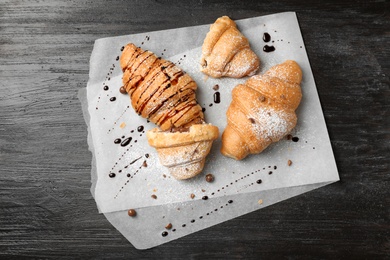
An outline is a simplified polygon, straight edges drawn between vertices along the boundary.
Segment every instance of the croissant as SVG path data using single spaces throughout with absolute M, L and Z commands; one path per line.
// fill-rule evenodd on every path
M 227 111 L 227 126 L 222 135 L 222 144 L 221 153 L 226 156 L 239 160 L 243 159 L 249 154 L 253 154 L 260 153 L 272 143 L 278 141 L 289 133 L 295 126 L 297 122 L 295 111 L 299 104 L 302 96 L 300 85 L 302 78 L 302 72 L 298 64 L 295 61 L 289 60 L 282 63 L 271 68 L 263 75 L 256 75 L 249 78 L 244 84 L 240 84 L 235 87 L 232 92 L 232 101 Z
M 190 76 L 184 72 L 172 62 L 159 58 L 153 53 L 135 46 L 133 43 L 126 45 L 120 58 L 120 63 L 123 73 L 123 85 L 130 97 L 132 106 L 138 114 L 159 126 L 163 131 L 178 127 L 186 127 L 196 123 L 202 123 L 204 117 L 201 106 L 197 103 L 195 93 L 197 86 Z
M 157 150 L 160 162 L 164 166 L 168 168 L 172 176 L 177 179 L 187 179 L 195 176 L 201 172 L 204 166 L 205 159 L 209 152 L 213 141 L 220 135 L 217 127 L 209 124 L 196 124 L 191 126 L 187 132 L 166 132 L 160 131 L 156 128 L 147 132 L 148 143 Z
M 224 16 L 217 19 L 215 23 L 211 25 L 210 30 L 207 34 L 202 46 L 201 67 L 202 72 L 214 78 L 226 77 L 240 78 L 246 76 L 253 76 L 259 68 L 260 64 L 260 61 L 258 57 L 251 49 L 247 39 L 237 28 L 235 22 L 226 16 Z
M 197 85 L 189 75 L 185 73 L 172 62 L 159 58 L 154 53 L 142 49 L 130 43 L 124 48 L 119 62 L 123 72 L 123 85 L 130 97 L 132 106 L 138 114 L 156 124 L 161 129 L 155 128 L 147 132 L 148 143 L 157 150 L 161 164 L 167 167 L 174 178 L 179 179 L 187 179 L 193 177 L 202 171 L 206 157 L 210 151 L 213 142 L 219 135 L 218 128 L 205 123 L 201 106 L 197 103 L 196 94 Z

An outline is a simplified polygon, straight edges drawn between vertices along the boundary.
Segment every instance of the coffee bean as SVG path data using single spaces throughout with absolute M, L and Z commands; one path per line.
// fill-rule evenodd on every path
M 127 94 L 127 92 L 124 86 L 121 86 L 119 90 L 121 94 Z
M 206 181 L 209 182 L 213 182 L 214 180 L 214 176 L 212 174 L 208 174 L 204 177 L 206 177 Z
M 128 211 L 128 215 L 131 217 L 135 217 L 137 214 L 135 210 L 133 209 L 129 209 Z

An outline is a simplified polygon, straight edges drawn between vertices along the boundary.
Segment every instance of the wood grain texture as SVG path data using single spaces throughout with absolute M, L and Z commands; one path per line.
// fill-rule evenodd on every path
M 390 256 L 390 202 L 389 183 L 390 127 L 389 54 L 390 30 L 389 3 L 385 1 L 335 1 L 324 3 L 316 1 L 186 1 L 171 0 L 167 1 L 63 1 L 0 1 L 0 251 L 0 259 L 37 258 L 77 258 L 186 259 L 234 258 L 243 259 L 263 258 L 312 259 L 384 259 Z M 98 38 L 211 23 L 219 16 L 228 15 L 235 20 L 284 11 L 296 11 L 312 67 L 339 170 L 341 181 L 326 187 L 249 214 L 158 247 L 144 251 L 137 250 L 97 212 L 96 205 L 90 193 L 90 178 L 91 156 L 87 144 L 87 131 L 76 92 L 88 82 L 89 59 L 94 41 Z

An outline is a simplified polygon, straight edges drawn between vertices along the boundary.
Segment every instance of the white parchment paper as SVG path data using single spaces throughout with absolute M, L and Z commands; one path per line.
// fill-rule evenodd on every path
M 102 39 L 96 40 L 90 63 L 90 77 L 86 91 L 79 92 L 89 130 L 89 144 L 93 157 L 91 190 L 100 212 L 104 213 L 109 221 L 137 248 L 149 248 L 291 197 L 339 180 L 335 162 L 313 77 L 295 13 L 284 13 L 236 21 L 239 28 L 248 39 L 252 48 L 260 57 L 262 64 L 260 73 L 285 60 L 292 59 L 298 62 L 303 72 L 302 92 L 303 98 L 298 110 L 298 126 L 293 130 L 294 141 L 285 139 L 271 146 L 261 154 L 250 156 L 242 161 L 236 161 L 222 156 L 219 151 L 221 144 L 219 139 L 215 142 L 206 162 L 203 173 L 192 179 L 184 181 L 178 181 L 171 177 L 166 169 L 159 164 L 156 151 L 147 144 L 145 132 L 155 126 L 134 113 L 128 96 L 119 93 L 122 74 L 117 59 L 121 52 L 121 47 L 131 42 L 174 62 L 191 76 L 198 84 L 197 100 L 205 109 L 206 120 L 219 127 L 221 134 L 226 124 L 225 114 L 231 100 L 230 94 L 233 87 L 246 79 L 218 79 L 208 78 L 198 70 L 202 42 L 209 29 L 209 25 L 184 28 Z M 170 230 L 167 236 L 161 235 L 167 223 L 173 223 L 175 231 Z M 130 218 L 127 214 L 128 208 L 136 208 L 138 213 L 136 218 Z M 211 183 L 205 182 L 206 173 L 212 173 L 215 177 L 215 181 Z M 274 46 L 275 51 L 267 53 L 262 50 L 265 45 Z M 266 31 L 272 38 L 269 42 L 264 42 L 262 38 Z M 221 97 L 221 103 L 214 102 L 214 95 L 218 91 Z M 293 162 L 291 166 L 286 165 L 289 159 Z M 212 88 L 216 85 L 220 86 L 217 91 Z M 191 199 L 189 194 L 195 194 L 195 198 Z M 205 195 L 208 199 L 202 200 Z

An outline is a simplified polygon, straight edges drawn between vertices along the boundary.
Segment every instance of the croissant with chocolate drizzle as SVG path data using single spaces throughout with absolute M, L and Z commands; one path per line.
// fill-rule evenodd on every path
M 186 179 L 194 176 L 202 171 L 205 159 L 210 150 L 212 142 L 219 136 L 218 128 L 209 124 L 205 124 L 204 117 L 201 106 L 197 103 L 196 96 L 197 85 L 191 77 L 170 61 L 159 58 L 152 52 L 142 49 L 130 43 L 126 45 L 120 58 L 120 63 L 123 73 L 123 85 L 130 97 L 132 106 L 138 114 L 156 124 L 161 129 L 155 128 L 147 133 L 149 144 L 157 149 L 161 163 L 169 168 L 171 175 L 178 179 Z
M 202 72 L 214 78 L 227 77 L 240 78 L 246 76 L 253 76 L 259 68 L 260 64 L 260 61 L 258 57 L 251 49 L 248 40 L 238 29 L 235 22 L 227 16 L 222 16 L 215 21 L 215 23 L 210 26 L 210 30 L 207 34 L 202 46 L 201 69 Z

